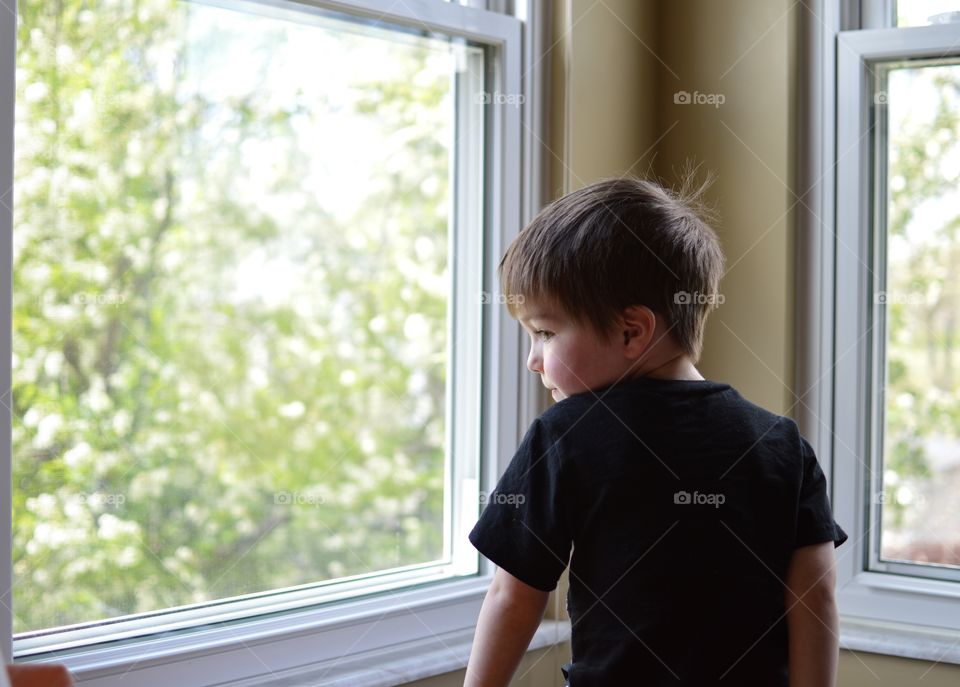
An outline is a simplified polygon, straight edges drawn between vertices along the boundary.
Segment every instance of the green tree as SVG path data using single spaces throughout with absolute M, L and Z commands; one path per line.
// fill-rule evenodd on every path
M 279 97 L 277 56 L 304 28 L 170 0 L 99 3 L 94 10 L 81 0 L 19 3 L 14 299 L 14 550 L 16 631 L 32 630 L 217 599 L 438 559 L 442 556 L 447 305 L 447 220 L 450 84 L 444 61 L 426 43 L 383 46 L 395 65 L 393 78 L 352 83 L 348 102 L 329 102 L 304 88 Z M 371 136 L 391 144 L 359 202 L 346 217 L 333 212 L 317 198 L 318 158 L 303 142 L 335 116 L 350 116 Z M 319 43 L 342 50 L 345 63 L 360 58 L 369 38 L 314 28 Z M 231 90 L 215 82 L 229 73 L 241 47 L 252 70 Z
M 911 79 L 924 79 L 924 88 L 935 95 L 936 109 L 931 116 L 913 117 L 918 110 L 904 108 L 905 117 L 892 123 L 894 134 L 890 142 L 889 184 L 890 188 L 887 283 L 887 380 L 885 399 L 884 469 L 893 473 L 895 480 L 884 509 L 884 527 L 896 530 L 904 526 L 907 509 L 917 506 L 897 500 L 897 483 L 908 483 L 920 491 L 938 477 L 930 471 L 926 446 L 933 435 L 960 442 L 960 385 L 956 375 L 957 319 L 960 314 L 960 235 L 960 217 L 951 207 L 950 195 L 956 191 L 958 178 L 950 163 L 960 152 L 960 75 L 955 66 L 913 69 L 891 77 L 901 86 Z M 920 215 L 922 210 L 936 208 L 936 216 Z

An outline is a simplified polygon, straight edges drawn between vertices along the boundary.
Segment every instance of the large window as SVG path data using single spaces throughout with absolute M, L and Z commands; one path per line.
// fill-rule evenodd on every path
M 453 163 L 480 165 L 482 135 L 456 147 L 456 77 L 482 79 L 481 49 L 322 17 L 262 16 L 237 8 L 177 2 L 117 3 L 95 11 L 79 3 L 27 2 L 20 3 L 17 151 L 14 186 L 14 629 L 28 632 L 451 559 L 444 504 L 449 478 L 447 423 L 452 277 Z M 465 193 L 480 197 L 479 174 Z M 481 109 L 477 99 L 459 105 Z
M 876 206 L 873 224 L 875 291 L 874 331 L 878 398 L 873 473 L 876 481 L 873 529 L 877 535 L 872 568 L 960 580 L 960 502 L 960 385 L 957 335 L 960 319 L 960 69 L 953 60 L 915 61 L 876 64 L 873 95 L 876 124 L 873 128 Z
M 809 424 L 803 429 L 816 435 L 818 454 L 826 457 L 833 475 L 833 510 L 852 538 L 838 553 L 838 593 L 841 616 L 841 642 L 849 648 L 960 663 L 960 500 L 960 389 L 957 330 L 960 325 L 960 193 L 960 27 L 957 2 L 850 1 L 840 3 L 812 2 L 805 21 L 811 53 L 807 73 L 809 150 L 800 151 L 809 168 L 803 183 L 811 200 L 801 234 L 805 256 L 801 269 L 808 286 L 802 295 L 813 318 L 800 332 L 801 382 L 814 400 Z M 830 432 L 814 431 L 821 420 Z
M 486 256 L 498 252 L 519 226 L 519 21 L 504 14 L 427 0 L 402 4 L 152 0 L 108 2 L 19 0 L 16 29 L 15 147 L 12 201 L 12 392 L 3 399 L 11 418 L 13 650 L 20 659 L 176 631 L 192 631 L 294 611 L 469 578 L 481 565 L 465 536 L 480 509 L 478 494 L 499 467 L 482 458 L 517 438 L 518 398 L 497 399 L 500 368 L 520 369 L 518 333 L 504 326 Z M 496 347 L 502 357 L 484 366 L 483 353 Z M 489 409 L 515 414 L 503 424 Z M 491 426 L 506 436 L 483 441 Z M 427 625 L 410 636 L 441 631 Z

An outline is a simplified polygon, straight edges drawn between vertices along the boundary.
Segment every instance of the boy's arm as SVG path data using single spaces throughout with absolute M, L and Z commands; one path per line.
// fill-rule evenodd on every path
M 834 541 L 820 544 L 799 547 L 794 551 L 789 565 L 785 582 L 785 602 L 789 639 L 789 682 L 792 687 L 835 687 L 838 659 L 838 617 L 834 592 L 836 577 L 835 570 Z
M 541 621 L 550 593 L 530 587 L 501 568 L 497 568 L 490 588 L 487 593 L 481 608 L 471 653 L 466 671 L 464 687 L 506 687 L 509 682 Z

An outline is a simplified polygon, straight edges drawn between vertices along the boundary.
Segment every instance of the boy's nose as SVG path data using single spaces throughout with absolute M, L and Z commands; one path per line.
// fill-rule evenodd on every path
M 535 347 L 531 347 L 527 361 L 527 367 L 531 372 L 542 373 L 542 360 L 538 351 L 536 351 Z

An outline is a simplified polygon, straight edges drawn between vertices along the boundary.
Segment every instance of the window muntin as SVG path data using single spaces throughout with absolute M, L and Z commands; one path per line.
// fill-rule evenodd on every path
M 478 393 L 479 361 L 464 359 L 456 342 L 476 334 L 479 297 L 480 218 L 451 221 L 465 204 L 482 207 L 482 166 L 483 136 L 463 133 L 463 121 L 483 122 L 483 97 L 462 97 L 484 81 L 484 51 L 460 40 L 314 11 L 274 11 L 249 3 L 216 6 L 188 3 L 117 4 L 93 11 L 68 2 L 54 41 L 39 26 L 49 3 L 22 2 L 18 86 L 15 242 L 14 398 L 15 593 L 42 593 L 16 600 L 15 631 L 29 631 L 210 603 L 392 570 L 406 576 L 423 565 L 466 571 L 453 550 L 454 496 L 471 492 L 459 482 L 476 476 L 477 452 L 449 450 L 479 433 L 451 400 Z M 451 394 L 454 366 L 465 391 Z M 200 555 L 185 544 L 195 541 L 212 548 Z M 93 545 L 104 547 L 94 559 L 83 554 Z M 108 355 L 85 344 L 109 344 Z

